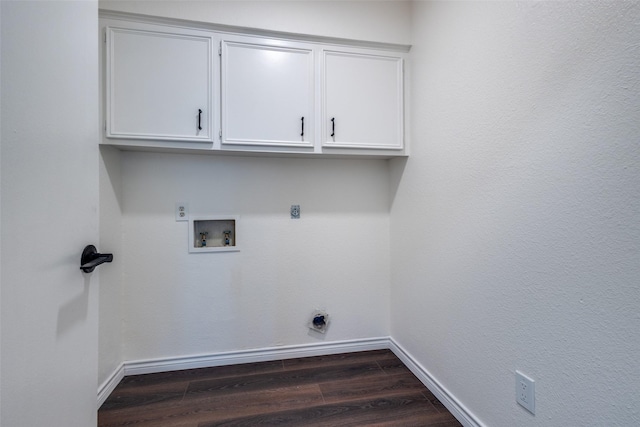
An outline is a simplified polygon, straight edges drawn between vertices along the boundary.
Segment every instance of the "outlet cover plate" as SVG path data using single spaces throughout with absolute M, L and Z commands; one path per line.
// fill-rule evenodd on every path
M 518 371 L 516 371 L 516 402 L 533 414 L 535 414 L 535 381 Z
M 300 205 L 291 205 L 290 211 L 291 219 L 300 219 Z
M 183 202 L 176 202 L 175 205 L 175 213 L 176 221 L 188 221 L 189 217 L 188 204 Z

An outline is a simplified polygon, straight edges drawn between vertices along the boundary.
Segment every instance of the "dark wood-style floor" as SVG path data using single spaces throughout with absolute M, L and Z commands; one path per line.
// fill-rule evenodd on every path
M 434 396 L 390 350 L 373 351 L 178 371 L 125 377 L 98 411 L 99 427 L 116 426 L 150 426 L 191 427 L 277 425 L 302 426 L 457 426 L 461 425 Z

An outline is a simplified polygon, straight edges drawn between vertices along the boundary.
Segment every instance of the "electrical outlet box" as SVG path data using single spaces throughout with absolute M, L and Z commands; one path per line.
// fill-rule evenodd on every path
M 535 414 L 535 381 L 516 370 L 516 402 L 533 414 Z

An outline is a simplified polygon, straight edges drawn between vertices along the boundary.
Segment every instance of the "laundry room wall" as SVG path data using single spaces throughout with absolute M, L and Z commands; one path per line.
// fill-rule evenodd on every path
M 465 408 L 486 426 L 636 425 L 640 424 L 639 387 L 640 369 L 635 356 L 640 353 L 640 286 L 640 62 L 640 3 L 633 2 L 414 2 L 412 29 L 412 153 L 407 161 L 394 160 L 391 175 L 395 195 L 391 209 L 392 251 L 391 336 Z M 535 379 L 535 416 L 516 403 L 515 379 L 516 369 Z
M 103 219 L 103 238 L 118 247 L 119 273 L 114 273 L 112 289 L 103 289 L 101 317 L 101 384 L 122 361 L 180 357 L 243 350 L 389 336 L 389 173 L 387 160 L 279 158 L 187 155 L 103 150 L 104 167 L 101 182 L 104 187 L 101 210 L 109 217 Z M 410 7 L 408 2 L 149 2 L 109 1 L 99 3 L 103 9 L 315 35 L 408 44 Z M 190 216 L 237 215 L 239 253 L 188 253 L 188 222 L 175 222 L 175 202 L 188 202 Z M 326 309 L 332 321 L 325 336 L 308 330 L 307 321 L 315 308 Z M 290 205 L 301 205 L 301 219 L 290 219 Z

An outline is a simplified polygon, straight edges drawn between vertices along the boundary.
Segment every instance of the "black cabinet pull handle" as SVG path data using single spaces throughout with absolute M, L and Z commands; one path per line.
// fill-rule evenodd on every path
M 332 126 L 332 132 L 331 137 L 335 137 L 335 118 L 331 118 Z
M 301 117 L 301 137 L 304 137 L 304 117 Z
M 200 109 L 197 111 L 199 112 L 198 119 L 198 130 L 202 130 L 201 121 L 202 110 Z

